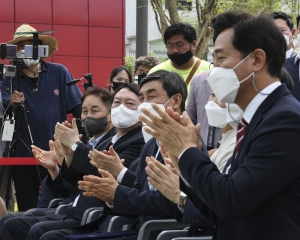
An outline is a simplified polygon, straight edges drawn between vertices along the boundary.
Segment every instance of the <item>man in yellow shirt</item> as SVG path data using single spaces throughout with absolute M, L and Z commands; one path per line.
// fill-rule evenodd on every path
M 176 23 L 169 26 L 166 30 L 164 34 L 164 40 L 167 50 L 168 60 L 156 66 L 149 71 L 149 74 L 158 70 L 165 70 L 175 72 L 181 75 L 184 80 L 188 83 L 188 93 L 190 86 L 190 81 L 194 75 L 198 74 L 205 71 L 209 69 L 210 63 L 204 60 L 199 59 L 194 55 L 196 48 L 196 33 L 195 29 L 191 26 L 187 24 L 181 23 Z M 192 71 L 195 64 L 199 64 L 194 73 L 190 76 L 189 76 Z M 198 59 L 201 64 L 198 63 Z

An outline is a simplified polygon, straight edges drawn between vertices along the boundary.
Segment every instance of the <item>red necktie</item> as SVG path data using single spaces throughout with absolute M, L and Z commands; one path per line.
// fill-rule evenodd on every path
M 246 119 L 242 118 L 239 123 L 237 129 L 237 137 L 235 153 L 235 156 L 236 158 L 240 147 L 245 133 L 247 128 L 248 124 L 245 120 Z

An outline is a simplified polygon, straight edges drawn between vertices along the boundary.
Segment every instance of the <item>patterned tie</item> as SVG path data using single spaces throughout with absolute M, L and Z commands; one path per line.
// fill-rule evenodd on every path
M 236 158 L 240 147 L 245 133 L 248 126 L 248 123 L 244 120 L 246 119 L 242 118 L 239 123 L 237 129 L 237 137 L 235 153 L 235 158 Z

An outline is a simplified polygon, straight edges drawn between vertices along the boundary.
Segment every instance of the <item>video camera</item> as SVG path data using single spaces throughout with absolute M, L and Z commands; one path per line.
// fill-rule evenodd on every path
M 0 79 L 1 81 L 3 76 L 11 77 L 15 77 L 17 68 L 25 68 L 26 66 L 24 60 L 25 59 L 32 59 L 36 60 L 42 57 L 48 57 L 49 53 L 49 46 L 47 45 L 39 45 L 39 41 L 38 36 L 39 33 L 50 33 L 54 31 L 49 31 L 47 32 L 30 32 L 18 33 L 21 34 L 33 34 L 33 41 L 32 45 L 25 45 L 24 50 L 25 51 L 21 53 L 17 52 L 17 46 L 18 45 L 1 43 L 0 48 L 0 58 L 10 60 L 11 64 L 12 65 L 5 65 L 2 63 L 0 63 Z

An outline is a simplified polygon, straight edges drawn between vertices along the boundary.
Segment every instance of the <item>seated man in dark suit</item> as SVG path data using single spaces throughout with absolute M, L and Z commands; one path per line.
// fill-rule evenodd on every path
M 74 201 L 74 199 L 78 196 L 79 192 L 78 188 L 71 185 L 65 180 L 63 185 L 66 186 L 59 191 L 54 186 L 61 186 L 60 181 L 62 181 L 62 177 L 59 171 L 57 161 L 62 164 L 64 156 L 59 149 L 53 149 L 60 142 L 58 141 L 54 142 L 50 139 L 49 144 L 50 151 L 44 151 L 32 145 L 33 154 L 39 153 L 41 159 L 42 156 L 43 161 L 41 161 L 37 158 L 41 165 L 47 169 L 48 173 L 41 186 L 41 191 L 38 197 L 38 204 L 35 210 L 31 209 L 25 212 L 19 212 L 5 215 L 0 222 L 0 226 L 6 219 L 17 216 L 19 217 L 24 216 L 42 216 L 54 214 L 55 209 L 48 209 L 48 205 L 44 205 L 54 198 L 61 197 L 66 199 L 60 204 L 67 204 Z M 81 118 L 85 123 L 84 125 L 85 131 L 94 137 L 89 141 L 97 143 L 96 147 L 101 143 L 115 134 L 116 130 L 109 121 L 107 125 L 101 124 L 100 128 L 93 124 L 95 122 L 103 121 L 105 112 L 96 111 L 99 106 L 104 105 L 108 105 L 108 113 L 112 102 L 112 95 L 104 89 L 96 87 L 88 89 L 81 98 L 82 111 Z M 88 121 L 84 121 L 87 117 Z
M 154 104 L 153 106 L 163 121 L 146 110 L 144 112 L 151 120 L 142 116 L 141 120 L 146 122 L 150 128 L 144 129 L 158 139 L 165 148 L 175 156 L 171 159 L 173 165 L 177 167 L 182 177 L 181 188 L 186 190 L 188 195 L 196 198 L 195 204 L 202 213 L 206 212 L 206 217 L 213 213 L 216 224 L 214 235 L 214 239 L 249 240 L 255 239 L 264 240 L 298 239 L 300 234 L 300 212 L 299 208 L 300 194 L 300 172 L 296 170 L 300 168 L 298 149 L 300 138 L 300 104 L 291 94 L 287 87 L 279 81 L 281 70 L 285 61 L 286 43 L 282 35 L 269 16 L 261 15 L 250 18 L 246 18 L 235 25 L 229 22 L 239 14 L 234 12 L 228 12 L 217 16 L 213 22 L 215 46 L 214 51 L 215 60 L 213 69 L 208 81 L 219 102 L 236 103 L 244 112 L 243 118 L 238 125 L 237 144 L 233 155 L 229 160 L 222 174 L 203 152 L 197 148 L 195 128 L 187 114 L 183 112 L 183 120 L 179 121 L 180 117 L 171 108 L 167 109 L 167 114 Z M 155 185 L 155 177 L 150 182 Z
M 75 200 L 72 207 L 68 209 L 65 217 L 60 221 L 55 221 L 55 218 L 61 217 L 56 215 L 48 216 L 48 218 L 31 218 L 13 219 L 10 222 L 6 221 L 1 229 L 0 236 L 6 239 L 24 239 L 28 236 L 28 239 L 39 239 L 46 232 L 52 230 L 65 229 L 52 234 L 52 236 L 57 236 L 57 233 L 62 239 L 64 232 L 78 233 L 78 231 L 71 228 L 79 227 L 82 216 L 85 210 L 91 207 L 96 207 L 103 206 L 103 202 L 96 198 L 88 198 L 80 194 Z M 138 86 L 131 85 L 116 91 L 115 98 L 121 97 L 121 95 L 130 96 L 131 100 L 127 103 L 132 108 L 137 110 L 132 112 L 132 118 L 124 118 L 123 124 L 121 128 L 117 127 L 117 133 L 103 141 L 96 147 L 100 150 L 107 150 L 113 141 L 115 150 L 122 158 L 126 159 L 128 166 L 138 156 L 141 148 L 144 144 L 144 142 L 137 116 L 138 116 L 137 108 L 139 104 L 138 95 Z M 72 121 L 72 125 L 64 124 L 58 124 L 55 133 L 56 137 L 62 144 L 62 150 L 65 156 L 61 170 L 57 173 L 60 180 L 56 182 L 56 177 L 52 184 L 54 190 L 61 191 L 64 189 L 63 182 L 67 182 L 73 186 L 77 186 L 77 182 L 83 175 L 91 173 L 89 169 L 95 169 L 89 162 L 87 155 L 83 158 L 78 158 L 77 154 L 82 155 L 81 151 L 85 151 L 84 147 L 77 142 L 79 138 L 76 127 L 75 121 Z M 83 113 L 89 116 L 98 115 L 102 115 L 97 119 L 102 119 L 102 123 L 97 123 L 95 119 L 90 119 L 90 125 L 96 127 L 100 124 L 103 130 L 111 122 L 110 109 L 111 103 L 106 105 L 103 100 L 100 107 L 93 100 L 85 110 L 83 103 Z M 101 99 L 112 100 L 111 96 L 106 90 L 102 90 L 105 91 L 95 96 Z M 12 227 L 19 226 L 23 230 L 16 233 L 12 231 Z M 88 127 L 88 123 L 85 119 L 84 124 Z M 75 150 L 73 143 L 78 143 Z M 69 140 L 74 141 L 65 145 Z M 107 134 L 112 130 L 108 128 Z M 104 122 L 103 118 L 108 118 Z M 98 144 L 94 142 L 94 147 Z M 106 135 L 102 134 L 103 139 Z M 92 99 L 86 99 L 87 102 Z M 92 148 L 87 147 L 89 151 Z M 127 128 L 123 126 L 127 124 Z M 81 167 L 82 165 L 87 167 Z
M 159 161 L 163 162 L 158 141 L 154 138 L 149 137 L 146 132 L 143 132 L 144 136 L 148 141 L 145 145 L 140 155 L 139 164 L 136 173 L 136 179 L 133 188 L 118 184 L 116 180 L 112 185 L 105 182 L 114 178 L 107 171 L 99 170 L 103 178 L 99 178 L 94 176 L 85 176 L 83 181 L 79 181 L 79 189 L 86 191 L 83 195 L 97 197 L 107 202 L 109 206 L 105 206 L 105 212 L 109 214 L 131 216 L 138 216 L 138 222 L 136 228 L 137 231 L 145 221 L 156 219 L 166 219 L 175 218 L 176 204 L 165 197 L 147 181 L 147 175 L 145 171 L 146 163 L 145 158 L 151 156 L 156 157 Z M 155 102 L 163 109 L 170 107 L 179 114 L 185 109 L 185 103 L 187 95 L 187 88 L 182 78 L 178 74 L 160 70 L 146 76 L 142 81 L 140 85 L 139 99 L 141 103 L 139 108 L 146 108 L 151 110 L 151 102 Z M 137 235 L 125 238 L 136 239 Z M 156 236 L 151 236 L 152 239 Z

